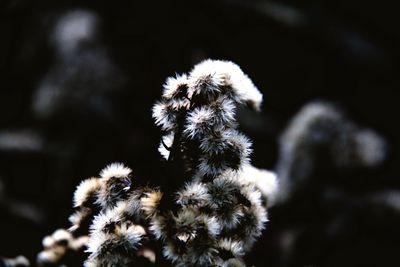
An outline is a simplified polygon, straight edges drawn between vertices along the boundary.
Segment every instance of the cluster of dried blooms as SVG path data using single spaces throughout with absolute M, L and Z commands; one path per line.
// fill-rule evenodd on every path
M 236 64 L 227 61 L 207 60 L 195 66 L 190 73 L 167 79 L 161 100 L 153 106 L 153 118 L 164 134 L 159 149 L 169 171 L 165 178 L 169 185 L 158 188 L 140 187 L 134 185 L 130 169 L 119 163 L 111 164 L 101 171 L 100 176 L 84 180 L 76 189 L 73 200 L 75 211 L 69 219 L 72 225 L 68 230 L 60 229 L 43 240 L 44 249 L 37 257 L 38 266 L 72 266 L 67 260 L 75 253 L 84 251 L 88 254 L 83 266 L 135 266 L 167 264 L 177 266 L 245 266 L 243 257 L 260 235 L 267 221 L 267 208 L 274 201 L 277 189 L 276 177 L 274 173 L 258 169 L 250 165 L 251 141 L 237 129 L 236 112 L 237 105 L 245 105 L 259 111 L 263 96 Z
M 151 244 L 151 239 L 148 227 L 149 221 L 144 212 L 143 204 L 148 197 L 154 198 L 155 194 L 160 199 L 162 194 L 158 191 L 147 188 L 138 188 L 134 189 L 131 185 L 131 170 L 121 164 L 112 164 L 102 170 L 99 178 L 92 178 L 85 180 L 78 186 L 74 196 L 74 206 L 76 210 L 69 219 L 73 226 L 68 230 L 74 233 L 85 233 L 89 232 L 89 239 L 86 244 L 89 257 L 85 262 L 85 266 L 130 266 L 134 264 L 138 264 L 144 261 L 154 262 L 155 258 L 154 251 L 147 248 L 147 243 Z
M 254 169 L 250 166 L 249 159 L 251 144 L 248 138 L 238 131 L 235 115 L 237 105 L 246 105 L 256 110 L 260 108 L 262 95 L 238 66 L 230 62 L 207 60 L 195 66 L 189 74 L 167 79 L 161 101 L 153 107 L 153 118 L 165 133 L 159 149 L 170 167 L 185 182 L 185 186 L 179 189 L 172 201 L 165 201 L 172 203 L 165 209 L 155 210 L 150 229 L 164 245 L 163 250 L 164 256 L 169 259 L 178 266 L 244 266 L 241 258 L 251 247 L 254 242 L 261 234 L 267 220 L 265 205 L 261 191 L 262 185 L 258 184 L 254 178 L 246 178 Z M 275 181 L 274 176 L 267 175 L 261 184 Z

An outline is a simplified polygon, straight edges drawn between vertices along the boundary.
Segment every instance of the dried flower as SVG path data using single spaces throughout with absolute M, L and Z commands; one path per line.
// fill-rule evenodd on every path
M 158 149 L 171 171 L 165 175 L 172 177 L 169 187 L 154 188 L 138 187 L 132 182 L 131 169 L 120 163 L 113 163 L 102 170 L 99 176 L 82 181 L 75 191 L 73 202 L 75 212 L 68 218 L 72 224 L 71 229 L 58 231 L 42 240 L 45 250 L 39 254 L 38 261 L 41 265 L 52 264 L 65 264 L 64 256 L 71 250 L 78 251 L 85 245 L 88 256 L 83 266 L 128 266 L 145 263 L 150 264 L 160 261 L 164 257 L 175 266 L 246 266 L 242 258 L 261 234 L 267 220 L 266 203 L 272 203 L 276 193 L 276 178 L 271 174 L 250 166 L 251 141 L 237 130 L 236 113 L 237 105 L 245 104 L 258 111 L 262 101 L 262 95 L 247 76 L 231 61 L 207 60 L 195 66 L 190 73 L 167 78 L 161 100 L 153 106 L 153 116 L 156 123 L 165 134 Z

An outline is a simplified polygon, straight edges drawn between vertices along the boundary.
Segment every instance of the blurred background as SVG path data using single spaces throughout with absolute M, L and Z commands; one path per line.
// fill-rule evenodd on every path
M 320 100 L 332 103 L 344 112 L 347 121 L 372 130 L 385 145 L 375 147 L 369 153 L 381 155 L 377 163 L 345 166 L 332 163 L 331 154 L 320 151 L 313 167 L 304 174 L 312 186 L 305 186 L 297 196 L 272 208 L 269 215 L 270 221 L 263 235 L 246 259 L 249 266 L 380 266 L 398 261 L 400 209 L 399 153 L 398 98 L 400 59 L 400 34 L 397 10 L 390 1 L 316 1 L 215 0 L 193 1 L 48 1 L 1 0 L 0 8 L 0 256 L 12 257 L 22 254 L 33 260 L 41 249 L 41 238 L 61 227 L 68 227 L 67 219 L 72 210 L 72 195 L 75 187 L 83 179 L 97 175 L 106 164 L 117 161 L 125 163 L 131 167 L 137 184 L 157 185 L 163 178 L 161 158 L 157 151 L 161 133 L 151 119 L 151 107 L 160 96 L 163 83 L 168 76 L 189 71 L 193 65 L 206 58 L 231 60 L 241 66 L 263 93 L 265 100 L 260 114 L 240 109 L 238 117 L 242 129 L 253 141 L 252 163 L 259 168 L 276 170 L 282 159 L 280 138 L 301 108 L 311 101 Z M 342 152 L 337 148 L 335 156 L 340 158 Z

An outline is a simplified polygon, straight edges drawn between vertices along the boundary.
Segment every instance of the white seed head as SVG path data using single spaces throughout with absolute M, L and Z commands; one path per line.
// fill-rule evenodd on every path
M 132 170 L 121 163 L 114 163 L 110 164 L 101 171 L 100 176 L 105 179 L 109 179 L 113 177 L 125 177 L 129 176 L 132 171 Z
M 87 243 L 87 248 L 85 252 L 87 252 L 91 254 L 91 256 L 95 256 L 99 254 L 101 250 L 102 245 L 108 240 L 110 240 L 111 236 L 110 234 L 102 231 L 93 231 L 90 235 L 89 241 Z
M 186 185 L 183 190 L 180 190 L 177 194 L 177 204 L 181 205 L 182 206 L 204 206 L 207 202 L 211 201 L 208 193 L 207 188 L 203 183 L 193 182 L 186 184 Z
M 193 138 L 198 137 L 202 137 L 206 135 L 210 132 L 212 126 L 212 122 L 214 114 L 213 110 L 210 107 L 204 106 L 203 107 L 197 108 L 188 114 L 187 121 L 185 127 L 184 133 L 189 137 L 193 139 Z
M 102 182 L 97 178 L 90 178 L 81 182 L 78 186 L 74 193 L 73 202 L 74 207 L 78 207 L 88 203 L 85 203 L 92 198 L 93 198 L 95 194 L 101 187 Z
M 261 192 L 263 196 L 267 201 L 267 207 L 271 207 L 275 202 L 278 192 L 278 184 L 277 177 L 276 173 L 266 170 L 257 168 L 251 165 L 244 165 L 240 174 L 240 179 L 247 182 L 254 184 Z
M 81 225 L 81 224 L 87 217 L 91 215 L 92 212 L 91 209 L 87 208 L 81 208 L 70 215 L 68 219 L 69 221 L 72 225 L 68 230 L 71 232 L 73 232 L 77 230 Z
M 220 88 L 223 84 L 223 77 L 220 73 L 216 72 L 212 65 L 213 64 L 205 64 L 203 62 L 194 66 L 194 67 L 190 73 L 189 78 L 189 87 L 191 91 L 189 96 L 199 95 L 203 95 L 209 99 L 212 99 L 215 95 L 220 93 Z
M 220 234 L 222 227 L 220 223 L 217 218 L 218 217 L 212 216 L 205 216 L 205 224 L 207 225 L 207 229 L 210 236 L 214 238 L 215 238 Z
M 164 216 L 158 215 L 156 216 L 154 216 L 150 222 L 150 226 L 149 229 L 156 238 L 158 240 L 165 240 L 166 238 L 165 227 L 167 227 L 166 223 L 166 219 Z
M 139 225 L 134 225 L 126 223 L 122 223 L 122 224 L 117 226 L 115 232 L 116 235 L 121 242 L 123 246 L 129 250 L 129 249 L 133 250 L 140 246 L 142 238 L 146 233 L 143 227 Z
M 94 217 L 92 224 L 90 227 L 91 233 L 104 231 L 105 230 L 108 224 L 120 221 L 123 216 L 127 206 L 126 202 L 120 201 L 114 208 L 110 208 L 108 209 L 104 212 L 102 212 Z
M 171 77 L 167 78 L 167 79 L 163 87 L 164 87 L 163 93 L 163 97 L 167 99 L 172 99 L 179 95 L 180 92 L 188 88 L 188 82 L 189 82 L 186 74 L 181 74 L 183 75 L 176 75 L 176 77 Z
M 218 243 L 218 248 L 231 252 L 235 257 L 241 256 L 245 255 L 244 254 L 243 244 L 241 242 L 233 240 L 229 238 L 222 238 Z
M 177 253 L 176 252 L 176 245 L 175 243 L 170 241 L 171 242 L 166 242 L 166 243 L 163 248 L 163 256 L 174 263 L 178 266 L 183 266 L 178 262 L 182 261 L 182 255 L 180 255 Z
M 249 139 L 235 130 L 226 130 L 221 133 L 220 136 L 208 136 L 202 139 L 200 144 L 200 148 L 204 154 L 200 156 L 198 168 L 199 174 L 205 176 L 210 175 L 214 177 L 230 169 L 239 171 L 244 164 L 248 164 L 251 151 L 251 143 Z
M 190 77 L 196 78 L 211 74 L 218 79 L 220 87 L 222 85 L 232 88 L 233 92 L 233 99 L 239 103 L 246 103 L 255 110 L 259 110 L 262 102 L 262 95 L 247 75 L 243 73 L 239 66 L 229 61 L 216 60 L 212 60 L 208 59 L 196 65 L 190 74 Z
M 155 120 L 156 125 L 162 127 L 160 128 L 164 131 L 169 131 L 173 130 L 176 126 L 176 117 L 173 106 L 169 103 L 168 105 L 166 102 L 158 102 L 153 106 L 152 111 L 152 116 Z

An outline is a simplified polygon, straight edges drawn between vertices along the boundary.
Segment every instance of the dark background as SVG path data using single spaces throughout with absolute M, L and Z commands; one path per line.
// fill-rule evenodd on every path
M 391 1 L 242 1 L 236 0 L 190 1 L 47 1 L 1 0 L 0 8 L 0 255 L 11 257 L 22 253 L 33 259 L 41 247 L 41 238 L 57 228 L 68 226 L 67 218 L 71 210 L 73 188 L 83 179 L 96 175 L 106 164 L 116 161 L 124 162 L 133 169 L 136 184 L 156 184 L 164 178 L 157 149 L 161 133 L 151 119 L 151 107 L 160 96 L 162 85 L 168 76 L 189 71 L 194 64 L 206 58 L 231 60 L 241 66 L 263 93 L 265 100 L 260 114 L 242 112 L 239 117 L 242 129 L 254 142 L 252 161 L 259 168 L 274 169 L 278 160 L 278 138 L 292 116 L 307 102 L 318 99 L 328 100 L 342 107 L 352 121 L 375 130 L 385 138 L 388 144 L 388 157 L 383 165 L 367 172 L 357 172 L 351 186 L 354 194 L 380 190 L 399 190 L 398 169 L 398 98 L 395 90 L 399 89 L 400 39 L 398 12 Z M 304 241 L 297 254 L 304 252 L 305 257 L 297 256 L 288 261 L 295 266 L 335 266 L 391 263 L 396 257 L 398 231 L 391 232 L 398 227 L 386 228 L 381 220 L 374 221 L 357 235 L 358 223 L 370 216 L 368 212 L 354 221 L 350 220 L 350 227 L 333 243 L 325 239 Z M 259 266 L 278 266 L 283 263 L 279 228 L 274 222 L 296 227 L 297 222 L 287 209 L 270 212 L 270 222 L 263 236 L 247 259 L 249 263 Z M 88 33 L 64 40 L 56 33 L 72 21 L 82 19 L 90 24 Z M 398 220 L 399 214 L 384 214 L 385 223 Z M 306 224 L 311 229 L 323 219 L 315 215 L 312 224 Z M 73 48 L 63 47 L 72 42 Z M 70 26 L 72 32 L 80 30 Z

